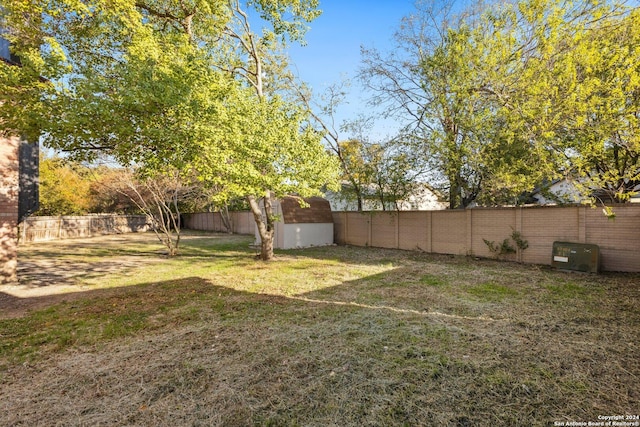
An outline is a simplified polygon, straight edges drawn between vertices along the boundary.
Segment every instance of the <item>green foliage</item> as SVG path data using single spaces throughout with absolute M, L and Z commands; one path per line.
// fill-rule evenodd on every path
M 512 246 L 508 238 L 504 239 L 502 243 L 498 245 L 493 241 L 488 240 L 483 238 L 484 243 L 486 244 L 490 251 L 490 252 L 494 253 L 496 257 L 509 254 L 516 253 L 516 249 Z
M 616 215 L 612 208 L 608 206 L 605 206 L 602 211 L 603 211 L 603 213 L 607 218 L 611 220 L 615 220 Z
M 475 67 L 480 65 L 478 55 L 483 55 L 482 46 L 474 44 L 469 28 L 452 24 L 438 11 L 426 4 L 421 4 L 417 14 L 405 22 L 397 37 L 399 54 L 395 53 L 386 58 L 374 50 L 365 51 L 365 68 L 362 76 L 376 92 L 376 101 L 394 106 L 389 111 L 397 113 L 403 120 L 409 120 L 406 131 L 409 135 L 404 138 L 407 152 L 423 153 L 425 159 L 438 174 L 449 197 L 450 208 L 464 208 L 476 199 L 483 178 L 482 173 L 481 153 L 484 140 L 483 128 L 490 108 L 481 102 L 478 77 Z
M 194 167 L 206 182 L 224 186 L 224 191 L 218 197 L 234 197 L 250 195 L 261 196 L 269 189 L 275 198 L 294 193 L 304 197 L 320 194 L 319 189 L 325 183 L 335 181 L 336 166 L 333 158 L 328 155 L 320 143 L 319 135 L 305 125 L 304 114 L 299 108 L 278 97 L 255 100 L 249 92 L 245 91 L 227 110 L 235 119 L 228 123 L 218 145 L 214 145 L 204 142 L 200 147 L 200 154 L 194 161 Z
M 166 2 L 159 0 L 94 0 L 88 3 L 63 0 L 54 3 L 9 0 L 3 10 L 3 24 L 8 29 L 14 52 L 24 59 L 22 67 L 2 68 L 1 72 L 13 76 L 6 88 L 22 93 L 18 85 L 31 89 L 31 98 L 15 96 L 0 105 L 2 115 L 16 132 L 41 134 L 45 145 L 73 153 L 76 158 L 92 160 L 98 153 L 107 154 L 124 165 L 133 165 L 151 175 L 171 169 L 196 174 L 212 194 L 212 202 L 223 206 L 238 197 L 277 197 L 293 193 L 303 196 L 317 195 L 324 184 L 334 185 L 337 167 L 320 143 L 320 137 L 308 124 L 307 115 L 285 91 L 292 83 L 281 53 L 282 46 L 289 40 L 300 41 L 304 35 L 307 23 L 319 15 L 317 0 L 256 1 L 246 3 L 249 12 L 240 1 L 216 2 L 197 0 L 190 2 Z M 36 126 L 19 118 L 25 109 L 37 115 Z M 253 18 L 264 32 L 259 36 L 250 28 Z M 271 212 L 266 210 L 267 223 L 272 223 Z
M 421 172 L 420 162 L 418 158 L 400 149 L 399 144 L 395 141 L 374 143 L 358 139 L 350 139 L 336 143 L 336 151 L 342 167 L 341 179 L 344 184 L 339 195 L 347 202 L 356 202 L 359 210 L 363 210 L 363 202 L 367 201 L 369 206 L 385 210 L 400 209 L 400 204 L 414 194 L 419 186 L 417 179 Z
M 535 143 L 529 151 L 529 160 L 548 177 L 571 177 L 584 196 L 605 195 L 610 199 L 625 200 L 638 182 L 640 148 L 636 130 L 639 124 L 637 91 L 640 83 L 640 69 L 637 65 L 640 15 L 638 10 L 628 10 L 614 3 L 578 3 L 572 8 L 560 7 L 557 1 L 550 1 L 536 3 L 521 2 L 517 31 L 531 33 L 532 37 L 520 45 L 531 53 L 515 56 L 509 64 L 519 70 L 518 84 L 509 96 L 509 103 L 504 103 L 502 112 L 516 132 Z M 518 36 L 506 26 L 501 29 L 504 35 Z
M 67 162 L 58 157 L 41 157 L 39 183 L 40 203 L 39 208 L 35 215 L 84 215 L 92 210 L 90 195 L 91 183 L 90 171 L 78 164 Z
M 405 20 L 398 34 L 398 50 L 385 58 L 374 50 L 366 51 L 363 77 L 375 91 L 375 100 L 388 105 L 404 119 L 417 147 L 424 149 L 449 195 L 451 208 L 465 207 L 474 201 L 484 204 L 519 204 L 519 195 L 551 180 L 567 178 L 574 182 L 584 197 L 597 197 L 615 201 L 626 201 L 640 183 L 639 97 L 640 83 L 640 9 L 631 9 L 615 2 L 587 2 L 567 3 L 560 0 L 521 0 L 516 3 L 495 3 L 478 13 L 470 9 L 460 16 L 452 18 L 448 9 L 437 11 L 432 4 L 423 4 L 415 15 Z
M 140 186 L 140 181 L 135 179 L 127 169 L 102 166 L 87 165 L 67 159 L 55 156 L 49 157 L 41 155 L 39 184 L 40 188 L 40 208 L 34 215 L 84 215 L 90 213 L 142 213 L 141 209 L 136 203 L 137 199 L 130 189 Z M 202 185 L 184 192 L 186 197 L 180 200 L 186 203 L 194 203 L 199 199 L 206 197 Z M 186 187 L 189 183 L 185 178 L 180 185 Z
M 523 240 L 521 233 L 515 230 L 513 230 L 511 235 L 511 239 L 515 242 L 517 248 L 522 251 L 523 250 L 527 249 L 529 245 L 527 240 Z
M 496 243 L 483 238 L 483 241 L 488 248 L 491 253 L 493 253 L 496 258 L 507 255 L 517 253 L 519 249 L 519 251 L 523 251 L 528 248 L 529 245 L 527 240 L 523 239 L 521 233 L 515 230 L 513 230 L 510 238 L 506 238 L 499 244 Z

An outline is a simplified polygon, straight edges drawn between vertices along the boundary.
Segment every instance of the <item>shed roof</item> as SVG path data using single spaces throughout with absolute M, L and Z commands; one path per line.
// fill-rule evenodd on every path
M 280 200 L 284 224 L 305 223 L 333 223 L 333 218 L 329 201 L 320 197 L 305 198 L 304 201 L 310 206 L 306 207 L 301 207 L 298 198 L 292 197 L 285 197 Z

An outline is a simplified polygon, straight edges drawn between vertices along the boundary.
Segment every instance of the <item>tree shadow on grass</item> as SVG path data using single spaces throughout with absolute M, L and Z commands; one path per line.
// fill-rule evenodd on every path
M 81 280 L 101 277 L 108 274 L 123 273 L 142 264 L 154 261 L 148 258 L 128 257 L 120 257 L 115 261 L 76 261 L 68 259 L 53 259 L 45 256 L 39 259 L 30 261 L 20 261 L 18 265 L 18 277 L 20 286 L 26 289 L 43 288 L 57 286 L 74 286 Z
M 41 242 L 20 247 L 18 263 L 18 273 L 19 285 L 25 289 L 64 287 L 72 287 L 87 279 L 94 279 L 111 274 L 124 274 L 142 265 L 163 262 L 171 259 L 152 233 L 134 233 L 125 235 L 103 236 L 87 239 Z M 211 235 L 186 233 L 177 259 L 184 260 L 188 263 L 196 263 L 217 258 L 234 259 L 241 258 L 252 259 L 251 250 L 248 246 L 249 239 L 245 236 Z
M 60 424 L 83 422 L 145 425 L 168 422 L 178 416 L 185 425 L 209 424 L 220 425 L 330 425 L 340 419 L 342 425 L 420 425 L 426 418 L 445 426 L 459 417 L 472 417 L 467 408 L 457 408 L 460 398 L 452 399 L 449 394 L 461 381 L 450 377 L 466 374 L 453 355 L 444 354 L 451 335 L 441 324 L 432 325 L 422 313 L 403 309 L 392 310 L 360 304 L 339 304 L 327 289 L 324 300 L 312 300 L 316 293 L 288 297 L 239 291 L 199 277 L 190 278 L 60 295 L 5 300 L 10 305 L 30 304 L 30 309 L 44 309 L 22 321 L 4 323 L 11 339 L 4 344 L 3 351 L 11 349 L 20 357 L 30 357 L 23 350 L 31 349 L 35 358 L 46 358 L 33 374 L 4 377 L 0 397 L 9 411 L 0 414 L 11 421 L 36 425 L 54 417 Z M 365 292 L 370 289 L 367 279 L 358 279 L 341 285 Z M 68 348 L 77 349 L 60 356 L 51 368 L 46 361 L 52 352 L 59 353 Z M 24 410 L 33 403 L 39 410 Z M 126 402 L 116 397 L 125 394 Z M 43 392 L 48 399 L 38 398 Z M 24 341 L 13 337 L 23 335 Z
M 0 413 L 15 423 L 38 425 L 55 418 L 60 424 L 87 423 L 117 425 L 181 424 L 186 425 L 468 425 L 544 425 L 563 417 L 595 418 L 604 407 L 618 414 L 634 408 L 638 395 L 631 386 L 638 365 L 632 351 L 614 353 L 608 344 L 620 341 L 633 345 L 633 333 L 620 327 L 626 322 L 637 324 L 637 313 L 615 323 L 612 313 L 592 313 L 591 329 L 570 330 L 565 324 L 557 331 L 529 328 L 516 322 L 437 316 L 419 308 L 431 296 L 446 298 L 452 287 L 406 282 L 414 270 L 402 267 L 292 297 L 243 292 L 199 277 L 25 299 L 34 302 L 32 309 L 49 307 L 24 321 L 4 322 L 14 329 L 7 336 L 25 335 L 25 341 L 9 343 L 18 352 L 25 346 L 35 346 L 35 352 L 77 348 L 50 363 L 45 361 L 32 369 L 27 366 L 3 378 Z M 19 304 L 15 298 L 8 298 L 6 304 Z

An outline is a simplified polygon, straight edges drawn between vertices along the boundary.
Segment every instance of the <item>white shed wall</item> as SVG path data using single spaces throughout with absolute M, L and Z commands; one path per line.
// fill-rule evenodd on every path
M 332 245 L 334 241 L 333 223 L 302 223 L 300 224 L 277 224 L 284 230 L 282 242 L 282 246 L 277 247 L 284 249 L 301 248 L 313 246 L 323 246 Z
M 281 249 L 289 249 L 302 248 L 314 246 L 327 246 L 334 244 L 334 224 L 330 223 L 320 223 L 312 224 L 308 223 L 292 224 L 284 224 L 278 221 L 275 225 L 274 248 Z M 261 240 L 256 226 L 255 233 L 255 244 L 260 246 Z
M 273 210 L 274 214 L 281 218 L 275 225 L 274 248 L 281 249 L 288 249 L 301 248 L 315 246 L 326 246 L 334 244 L 334 223 L 304 223 L 284 224 L 282 220 L 282 208 L 278 200 L 273 202 Z M 259 246 L 262 242 L 256 225 L 255 228 L 255 244 Z

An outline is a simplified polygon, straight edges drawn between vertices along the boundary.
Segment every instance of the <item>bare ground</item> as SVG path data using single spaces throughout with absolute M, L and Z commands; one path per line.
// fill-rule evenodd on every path
M 122 273 L 147 263 L 158 262 L 157 258 L 149 257 L 153 252 L 146 253 L 141 251 L 132 256 L 122 249 L 124 245 L 147 245 L 155 243 L 155 236 L 149 233 L 138 234 L 114 235 L 81 239 L 71 239 L 63 241 L 31 243 L 20 247 L 20 257 L 18 267 L 18 283 L 0 284 L 0 318 L 22 317 L 31 310 L 40 309 L 63 302 L 85 297 L 84 292 L 97 287 L 85 284 L 86 279 L 117 273 Z M 113 254 L 106 259 L 85 256 L 97 247 Z

